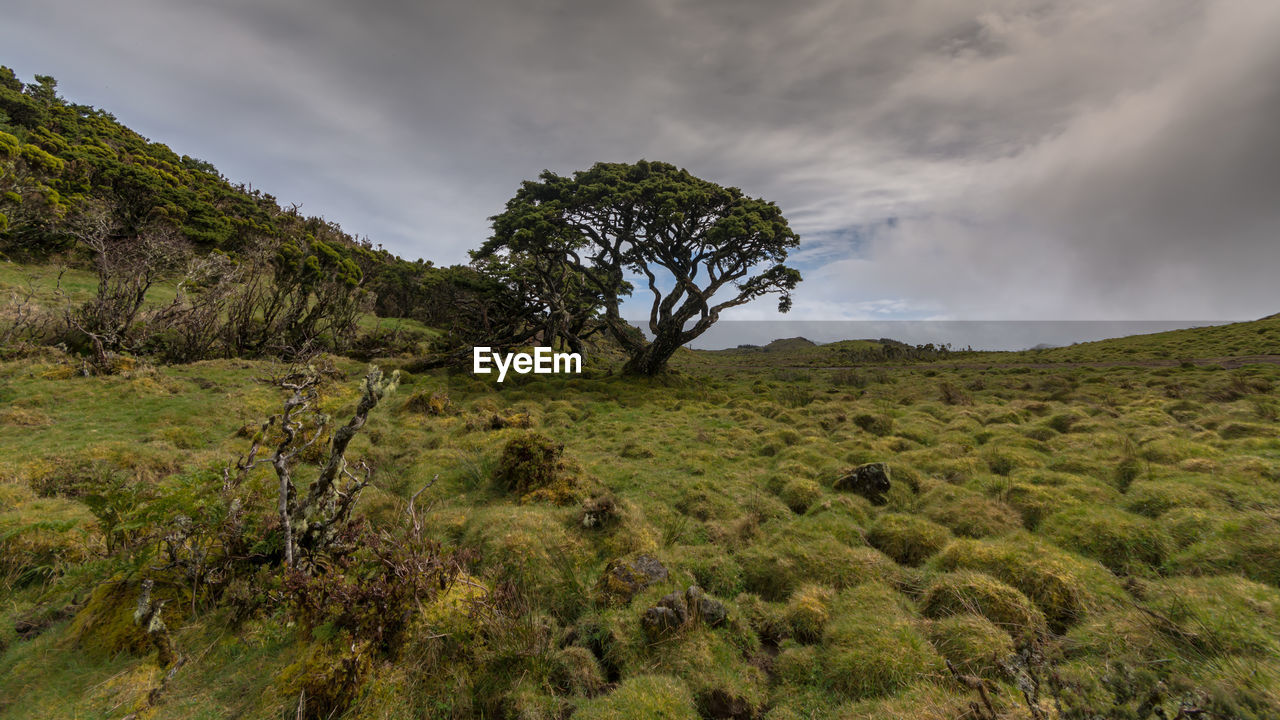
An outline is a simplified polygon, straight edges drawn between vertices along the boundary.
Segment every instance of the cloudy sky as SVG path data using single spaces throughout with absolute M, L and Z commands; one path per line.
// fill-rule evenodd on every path
M 1256 0 L 809 0 L 798 2 L 711 0 L 416 2 L 305 0 L 225 0 L 220 2 L 9 0 L 0 29 L 0 60 L 23 76 L 53 74 L 66 98 L 105 108 L 146 136 L 213 163 L 232 180 L 248 182 L 407 256 L 458 263 L 487 236 L 487 221 L 518 186 L 545 168 L 567 173 L 599 161 L 663 160 L 779 203 L 804 241 L 795 261 L 806 272 L 792 316 L 807 319 L 1250 319 L 1280 311 L 1280 3 Z M 738 318 L 775 317 L 769 305 L 744 308 Z

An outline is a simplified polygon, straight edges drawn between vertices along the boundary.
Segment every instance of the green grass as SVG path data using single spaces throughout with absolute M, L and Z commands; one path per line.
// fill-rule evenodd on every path
M 1020 694 L 992 657 L 1034 639 L 1070 686 L 1071 702 L 1105 717 L 1135 710 L 1130 696 L 1158 683 L 1227 698 L 1260 717 L 1280 713 L 1280 701 L 1260 678 L 1277 677 L 1274 642 L 1280 583 L 1280 422 L 1272 408 L 1280 365 L 1077 366 L 1066 363 L 1135 361 L 1169 343 L 1165 357 L 1218 358 L 1248 338 L 1236 355 L 1269 354 L 1271 321 L 999 357 L 826 371 L 821 350 L 793 342 L 771 351 L 742 351 L 739 366 L 713 354 L 685 352 L 668 378 L 633 380 L 597 373 L 577 378 L 516 378 L 500 385 L 461 374 L 415 373 L 372 416 L 351 450 L 379 468 L 357 511 L 376 525 L 403 523 L 406 499 L 439 476 L 418 501 L 430 536 L 474 554 L 467 571 L 477 588 L 517 592 L 523 603 L 517 624 L 496 626 L 458 599 L 426 610 L 414 653 L 381 662 L 348 717 L 467 717 L 483 712 L 525 717 L 699 716 L 734 708 L 762 717 L 956 717 L 977 698 L 950 680 L 942 658 L 999 686 L 998 710 L 1019 717 Z M 73 360 L 53 352 L 0 366 L 0 698 L 25 698 L 0 707 L 0 715 L 22 717 L 119 717 L 155 683 L 154 653 L 134 648 L 101 657 L 76 646 L 73 620 L 97 586 L 125 569 L 106 556 L 104 530 L 83 499 L 58 490 L 115 478 L 143 492 L 165 493 L 181 475 L 220 468 L 247 448 L 246 432 L 279 406 L 279 394 L 255 380 L 281 369 L 267 361 L 211 361 L 167 368 L 144 364 L 110 377 L 79 377 Z M 180 647 L 194 658 L 176 674 L 156 717 L 290 717 L 297 699 L 287 670 L 314 645 L 277 611 L 236 623 L 221 609 L 165 614 Z M 504 446 L 531 429 L 562 445 L 574 478 L 567 501 L 507 492 L 496 477 Z M 638 617 L 662 596 L 697 583 L 730 609 L 725 627 L 692 628 L 656 644 L 644 638 Z M 608 562 L 643 553 L 659 558 L 672 577 L 627 602 L 604 603 L 597 586 Z M 894 481 L 883 506 L 832 487 L 844 469 L 873 460 L 889 463 Z M 324 409 L 340 418 L 349 411 L 364 364 L 336 358 L 343 379 L 324 395 Z M 604 527 L 584 528 L 580 504 L 603 493 L 615 500 L 617 517 Z M 523 414 L 532 427 L 492 429 L 491 417 Z M 271 474 L 264 467 L 251 482 L 269 497 Z M 448 397 L 438 412 L 412 397 Z M 0 281 L 14 283 L 15 268 L 0 266 Z M 1176 695 L 1163 708 L 1176 715 Z

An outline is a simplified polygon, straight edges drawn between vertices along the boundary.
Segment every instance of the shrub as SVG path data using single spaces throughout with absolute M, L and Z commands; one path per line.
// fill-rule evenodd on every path
M 777 399 L 780 404 L 788 408 L 797 408 L 806 406 L 813 402 L 815 398 L 814 393 L 807 389 L 792 385 L 788 385 L 779 390 L 777 394 Z
M 994 623 L 1012 635 L 1034 635 L 1043 632 L 1046 626 L 1044 614 L 1021 592 L 985 573 L 973 571 L 960 571 L 941 574 L 927 588 L 921 603 L 921 611 L 926 617 L 943 618 L 955 615 L 972 614 L 981 616 Z
M 1058 512 L 1046 519 L 1040 530 L 1057 544 L 1096 559 L 1113 572 L 1127 574 L 1137 571 L 1149 571 L 1160 566 L 1172 550 L 1172 540 L 1167 530 L 1155 521 L 1117 509 L 1090 503 Z
M 503 448 L 496 472 L 496 479 L 507 491 L 519 494 L 526 499 L 539 499 L 544 497 L 560 504 L 570 501 L 574 498 L 573 478 L 562 457 L 564 446 L 537 432 L 526 432 L 513 437 Z
M 890 695 L 931 673 L 944 672 L 942 660 L 927 641 L 916 629 L 891 588 L 879 583 L 867 583 L 842 592 L 838 597 L 832 611 L 833 618 L 824 631 L 820 660 L 823 679 L 828 687 L 850 699 L 870 698 Z
M 307 645 L 301 657 L 281 671 L 274 683 L 279 694 L 295 697 L 302 695 L 306 700 L 297 716 L 303 720 L 320 720 L 340 715 L 351 705 L 373 668 L 372 658 L 366 642 L 356 641 L 345 632 L 325 642 L 314 642 Z
M 910 566 L 918 566 L 942 549 L 951 539 L 951 534 L 947 528 L 923 518 L 901 513 L 887 513 L 880 516 L 868 530 L 867 539 L 870 544 L 899 563 Z
M 973 399 L 949 381 L 944 381 L 939 384 L 940 398 L 944 404 L 953 406 L 962 405 L 973 405 Z
M 443 392 L 422 390 L 411 395 L 404 404 L 404 409 L 411 412 L 416 412 L 434 416 L 441 416 L 453 414 L 456 409 L 454 404 L 448 394 Z

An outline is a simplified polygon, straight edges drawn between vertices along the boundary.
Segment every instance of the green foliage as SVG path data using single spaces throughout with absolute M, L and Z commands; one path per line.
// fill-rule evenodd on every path
M 352 446 L 378 470 L 354 512 L 375 536 L 348 536 L 306 565 L 316 583 L 286 584 L 279 567 L 278 484 L 269 467 L 259 465 L 234 492 L 244 513 L 227 514 L 221 472 L 280 399 L 254 379 L 279 373 L 269 361 L 223 359 L 174 366 L 119 359 L 117 374 L 84 376 L 79 361 L 51 348 L 0 361 L 0 567 L 11 579 L 0 590 L 0 716 L 113 717 L 132 712 L 188 717 L 295 717 L 305 688 L 304 714 L 368 717 L 564 717 L 576 711 L 642 716 L 653 704 L 686 717 L 964 718 L 979 699 L 940 664 L 987 679 L 997 716 L 1028 717 L 1019 688 L 1034 674 L 1047 715 L 1140 718 L 1155 703 L 1171 718 L 1185 700 L 1208 716 L 1270 718 L 1280 713 L 1276 580 L 1277 457 L 1267 435 L 1232 424 L 1273 427 L 1250 393 L 1222 402 L 1207 396 L 1280 382 L 1276 366 L 1043 368 L 1033 354 L 994 360 L 1028 365 L 988 371 L 919 359 L 860 370 L 862 387 L 823 384 L 840 347 L 870 353 L 880 344 L 857 341 L 834 348 L 790 341 L 774 349 L 677 353 L 678 374 L 652 382 L 620 377 L 543 378 L 501 387 L 423 368 L 413 384 L 426 411 L 373 415 Z M 526 501 L 493 481 L 499 459 L 524 422 L 554 437 L 573 477 L 596 484 L 586 505 Z M 107 652 L 131 636 L 138 580 L 155 572 L 176 648 L 187 657 L 149 712 L 144 703 L 163 675 L 148 644 Z M 642 633 L 641 614 L 667 593 L 696 583 L 727 604 L 729 620 L 715 628 L 689 627 L 654 644 Z M 383 555 L 407 545 L 415 521 L 461 567 L 453 582 L 392 603 L 421 574 Z M 604 600 L 598 590 L 607 565 L 642 554 L 657 556 L 670 574 L 631 597 Z M 844 465 L 881 460 L 895 467 L 886 507 L 825 489 Z M 57 269 L 0 263 L 0 290 L 22 289 L 29 271 L 46 298 Z M 355 387 L 336 382 L 319 393 L 317 410 L 336 416 L 359 397 Z M 1131 555 L 1121 582 L 1091 544 L 1105 539 Z M 1152 527 L 1168 535 L 1164 561 L 1133 560 Z M 79 302 L 94 294 L 94 275 L 71 269 L 62 287 Z M 893 416 L 892 434 L 862 432 L 851 419 L 863 414 Z M 812 393 L 809 403 L 788 408 L 776 402 L 784 382 Z M 936 398 L 944 380 L 963 390 L 973 404 L 947 405 Z M 1263 348 L 1280 319 L 1245 324 Z M 1121 492 L 1114 469 L 1128 457 L 1139 470 Z M 331 357 L 335 373 L 355 377 L 363 364 Z M 991 472 L 999 450 L 1013 458 L 1007 476 Z M 132 585 L 105 603 L 104 582 Z M 448 411 L 429 415 L 431 399 L 448 395 Z M 653 677 L 666 678 L 638 693 L 625 690 Z M 996 659 L 1030 674 L 1010 679 Z M 606 521 L 584 525 L 589 510 Z
M 496 471 L 496 480 L 508 491 L 529 499 L 547 498 L 560 504 L 573 500 L 575 480 L 563 457 L 564 446 L 538 432 L 524 432 L 511 438 L 503 448 Z
M 538 181 L 526 181 L 493 222 L 494 236 L 474 255 L 478 261 L 506 255 L 508 263 L 552 268 L 556 275 L 573 274 L 595 295 L 609 333 L 631 355 L 627 371 L 648 376 L 661 371 L 678 348 L 699 336 L 718 320 L 721 311 L 769 294 L 780 294 L 779 311 L 790 309 L 790 293 L 800 281 L 800 273 L 784 264 L 788 252 L 800 242 L 775 204 L 746 196 L 737 188 L 724 188 L 668 164 L 641 160 L 636 164 L 601 163 L 567 178 L 545 170 Z M 653 299 L 649 327 L 654 339 L 646 341 L 621 319 L 618 306 L 633 288 L 623 280 L 624 270 L 646 274 Z M 668 273 L 676 278 L 674 290 L 661 291 L 655 274 Z M 713 306 L 708 299 L 722 289 L 735 293 Z

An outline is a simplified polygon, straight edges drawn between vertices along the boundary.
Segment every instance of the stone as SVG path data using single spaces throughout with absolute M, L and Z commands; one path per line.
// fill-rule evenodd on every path
M 667 580 L 670 574 L 658 559 L 648 555 L 639 555 L 630 561 L 616 560 L 610 562 L 599 582 L 599 590 L 606 600 L 613 600 L 623 603 L 627 602 L 638 593 L 653 584 Z
M 685 601 L 691 615 L 699 621 L 710 627 L 716 627 L 724 623 L 727 617 L 727 609 L 722 603 L 709 596 L 697 585 L 689 587 L 685 594 Z
M 884 505 L 886 501 L 884 495 L 891 487 L 889 466 L 881 461 L 858 466 L 848 473 L 836 480 L 834 484 L 834 489 L 844 491 L 850 491 L 863 496 L 876 505 Z
M 655 606 L 647 609 L 641 617 L 641 623 L 646 636 L 651 641 L 655 641 L 676 632 L 684 624 L 679 615 L 669 607 L 661 606 Z

